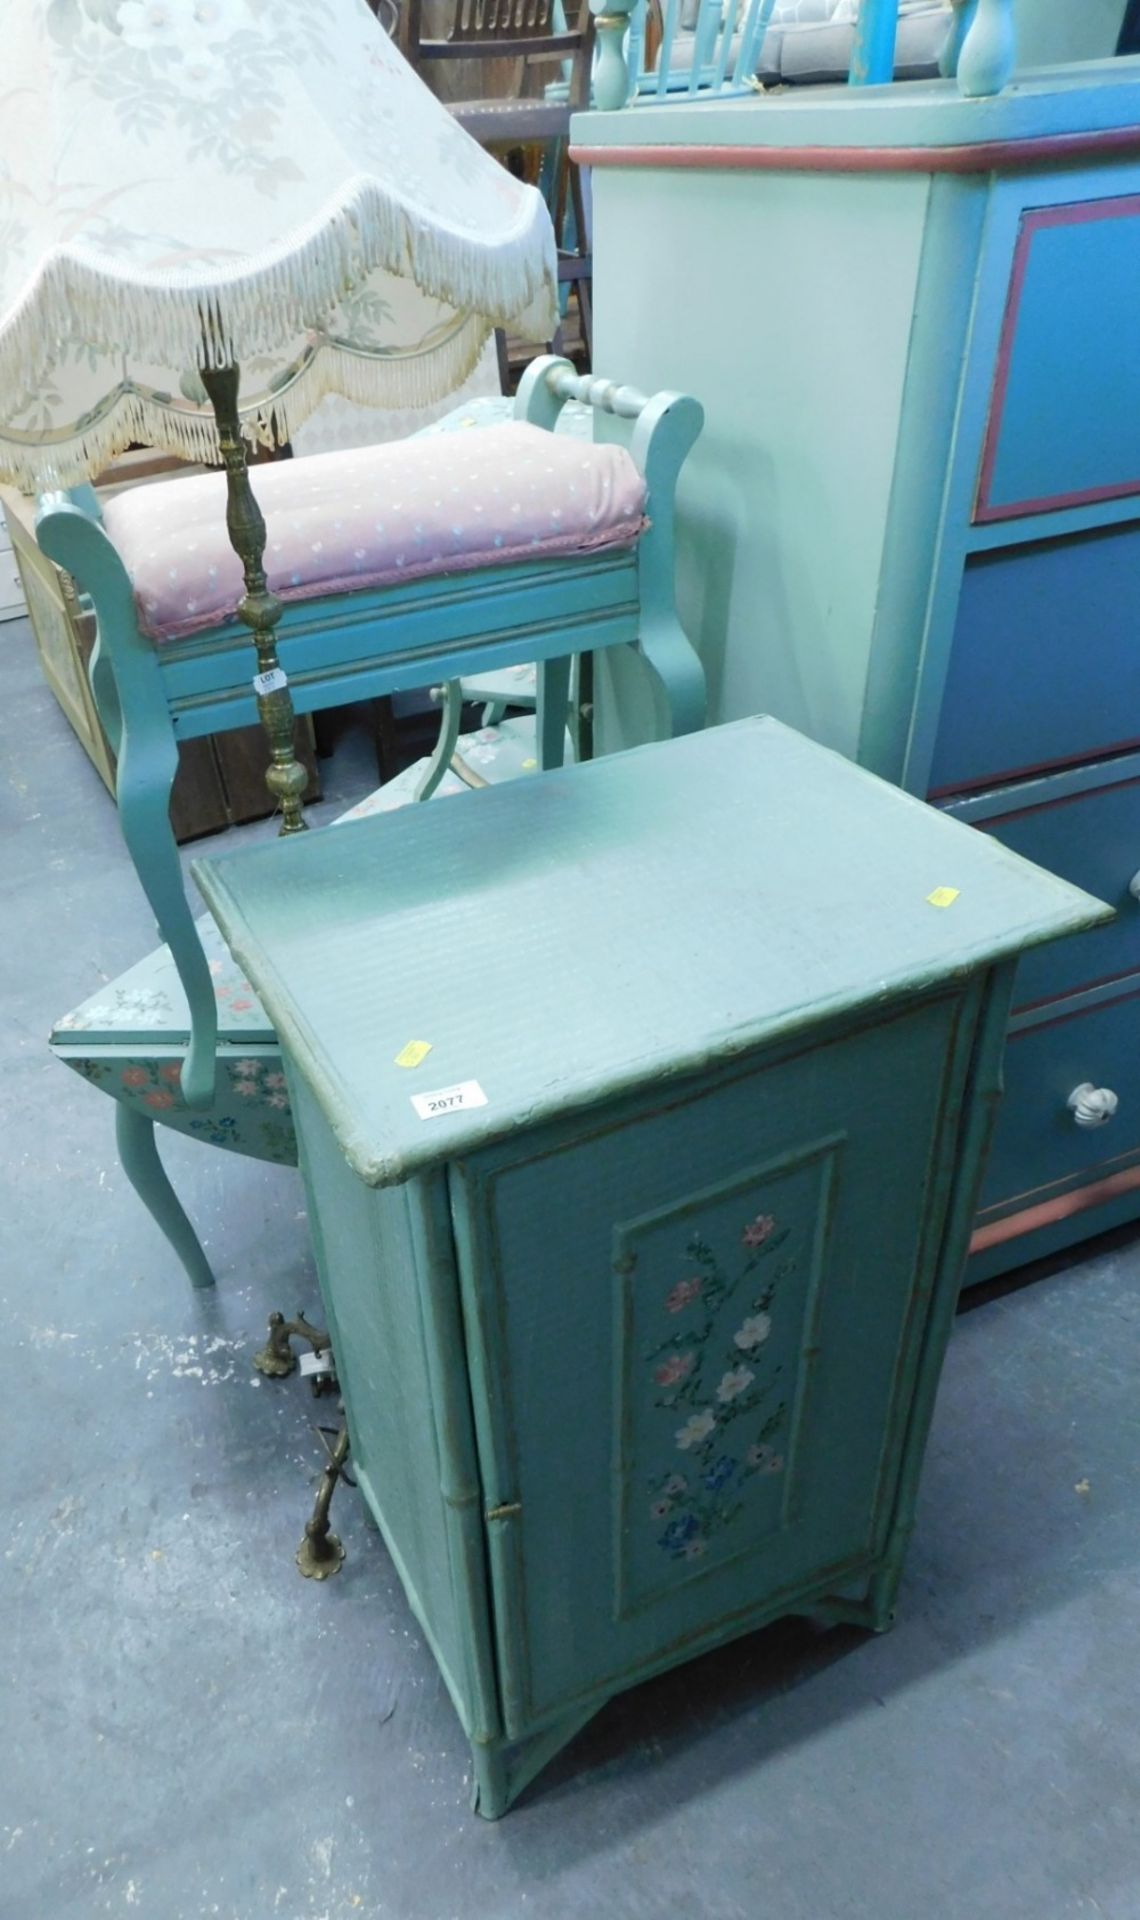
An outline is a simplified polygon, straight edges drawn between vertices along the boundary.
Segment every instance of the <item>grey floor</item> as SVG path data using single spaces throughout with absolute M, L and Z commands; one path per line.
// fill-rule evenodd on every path
M 620 1920 L 1072 1920 L 1140 1917 L 1140 1242 L 1117 1246 L 959 1318 L 944 1379 L 897 1630 L 881 1641 L 787 1625 L 756 1635 L 613 1703 L 498 1826 L 468 1813 L 466 1753 L 454 1716 L 377 1536 L 342 1495 L 336 1519 L 351 1556 L 341 1576 L 322 1588 L 299 1579 L 292 1557 L 319 1466 L 312 1403 L 297 1382 L 267 1384 L 249 1366 L 269 1308 L 317 1304 L 297 1176 L 170 1138 L 168 1161 L 220 1272 L 216 1297 L 194 1297 L 116 1168 L 109 1101 L 48 1056 L 49 1023 L 153 945 L 153 933 L 106 795 L 38 676 L 27 626 L 0 627 L 0 874 L 5 1022 L 0 1285 L 4 1334 L 3 1557 L 0 1565 L 0 1912 L 5 1920 L 82 1920 L 107 1913 L 156 1920 Z M 342 804 L 374 784 L 366 745 L 349 736 L 326 774 Z

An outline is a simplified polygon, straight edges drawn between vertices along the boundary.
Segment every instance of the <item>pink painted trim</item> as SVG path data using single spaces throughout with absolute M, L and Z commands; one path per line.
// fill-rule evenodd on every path
M 1056 811 L 1061 808 L 1078 805 L 1082 802 L 1109 793 L 1119 793 L 1130 787 L 1140 786 L 1140 777 L 1133 776 L 1122 780 L 1109 781 L 1071 793 L 1036 801 L 1019 808 L 976 822 L 977 831 L 995 833 L 1005 824 L 1027 818 L 1033 814 Z
M 1086 994 L 1128 980 L 1135 973 L 1135 967 L 1128 967 L 1116 973 L 1081 982 L 1078 988 L 1068 990 Z M 1018 1003 L 1011 1008 L 1011 1016 L 1034 1012 L 1055 1003 L 1060 996 L 1054 993 L 1032 1001 Z M 1038 1031 L 1040 1026 L 1050 1026 L 1056 1022 L 1043 1022 L 1024 1030 L 1030 1032 Z M 1079 1013 L 1069 1017 L 1079 1017 Z
M 1140 491 L 1140 478 L 1115 485 L 1034 498 L 1005 505 L 993 506 L 981 504 L 981 484 L 988 484 L 988 476 L 979 485 L 979 501 L 973 517 L 974 524 L 981 525 L 991 524 L 1130 497 Z
M 1037 1022 L 1007 1035 L 1007 1046 L 1011 1047 L 1023 1040 L 1034 1038 L 1043 1033 L 1083 1018 L 1088 1014 L 1102 1009 L 1081 1006 L 1072 1011 L 1059 1013 L 1054 1019 Z M 1140 989 L 1121 996 L 1102 1004 L 1116 1008 L 1140 997 Z M 1061 1005 L 1068 995 L 1058 997 L 1057 1004 Z M 1130 974 L 1126 973 L 1121 978 L 1128 978 Z
M 1002 327 L 983 448 L 974 515 L 975 522 L 984 522 L 993 517 L 1000 517 L 1001 510 L 991 506 L 992 483 L 1003 422 L 1012 360 L 1012 351 L 1017 329 L 1032 240 L 1036 227 L 1036 215 L 1023 215 L 1019 229 Z
M 1018 236 L 1000 341 L 973 518 L 975 524 L 988 524 L 1122 498 L 1140 491 L 1140 478 L 1117 484 L 999 504 L 992 503 L 992 485 L 1003 425 L 1014 348 L 1031 248 L 1037 233 L 1043 229 L 1091 224 L 1112 219 L 1133 218 L 1140 214 L 1140 196 L 1125 196 L 1117 198 L 1035 210 L 1023 216 Z
M 1029 1208 L 974 1231 L 969 1246 L 969 1254 L 977 1254 L 1080 1214 L 1140 1188 L 1140 1165 L 1110 1176 L 1102 1180 Z
M 740 171 L 781 171 L 839 173 L 883 173 L 978 174 L 1002 169 L 1069 161 L 1079 157 L 1140 151 L 1140 124 L 1123 128 L 958 145 L 917 147 L 660 145 L 656 146 L 571 146 L 571 157 L 580 165 L 598 168 Z
M 958 780 L 942 786 L 928 789 L 926 798 L 931 803 L 955 796 L 963 796 L 983 792 L 990 787 L 1007 786 L 1030 778 L 1041 777 L 1082 764 L 1089 760 L 1122 756 L 1140 749 L 1140 736 L 1122 741 L 1092 746 L 1070 756 L 1013 768 L 1005 768 L 965 781 Z

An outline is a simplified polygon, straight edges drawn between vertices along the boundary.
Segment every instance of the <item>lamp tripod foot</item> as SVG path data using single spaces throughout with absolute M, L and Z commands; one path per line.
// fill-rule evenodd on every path
M 343 1472 L 349 1449 L 349 1437 L 346 1423 L 329 1455 L 317 1494 L 312 1517 L 306 1525 L 304 1536 L 295 1556 L 298 1569 L 304 1577 L 323 1580 L 338 1572 L 345 1559 L 345 1551 L 339 1538 L 330 1531 L 329 1510 L 336 1485 Z
M 312 1522 L 308 1522 L 304 1536 L 295 1556 L 297 1566 L 303 1577 L 321 1580 L 327 1579 L 340 1570 L 345 1558 L 345 1551 L 339 1537 L 327 1530 L 321 1535 Z

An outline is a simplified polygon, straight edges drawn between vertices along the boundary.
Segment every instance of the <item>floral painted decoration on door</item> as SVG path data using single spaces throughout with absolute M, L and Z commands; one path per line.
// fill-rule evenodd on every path
M 766 1365 L 780 1279 L 791 1263 L 772 1269 L 767 1264 L 789 1237 L 771 1214 L 760 1213 L 743 1225 L 732 1273 L 699 1233 L 688 1241 L 685 1260 L 692 1270 L 663 1293 L 662 1309 L 676 1327 L 644 1356 L 658 1407 L 675 1413 L 671 1463 L 648 1481 L 648 1518 L 662 1550 L 674 1559 L 690 1561 L 704 1557 L 709 1539 L 734 1521 L 742 1510 L 742 1489 L 753 1477 L 781 1475 L 785 1461 L 775 1442 L 786 1420 L 786 1404 L 778 1397 L 781 1366 Z

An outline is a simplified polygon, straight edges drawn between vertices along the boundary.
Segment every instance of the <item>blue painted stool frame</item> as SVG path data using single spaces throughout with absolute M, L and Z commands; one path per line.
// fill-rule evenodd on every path
M 705 718 L 705 681 L 700 661 L 680 625 L 674 601 L 674 497 L 678 472 L 703 423 L 703 409 L 689 396 L 666 392 L 650 397 L 601 378 L 578 378 L 569 362 L 549 355 L 530 366 L 517 395 L 515 416 L 551 432 L 566 401 L 583 401 L 611 419 L 647 483 L 649 526 L 634 547 L 482 569 L 287 606 L 279 626 L 279 652 L 298 714 L 534 660 L 539 663 L 537 748 L 542 768 L 561 764 L 571 662 L 574 654 L 620 645 L 636 647 L 651 669 L 662 736 L 700 728 Z M 42 500 L 36 533 L 44 553 L 72 576 L 93 603 L 99 632 L 89 671 L 96 705 L 117 757 L 117 798 L 124 837 L 187 996 L 192 1026 L 180 1084 L 188 1106 L 208 1107 L 216 1089 L 217 1013 L 212 981 L 185 891 L 168 809 L 180 741 L 250 725 L 257 720 L 248 633 L 235 621 L 183 640 L 157 645 L 139 630 L 130 576 L 105 530 L 90 487 Z M 421 798 L 427 798 L 447 766 L 449 719 Z

